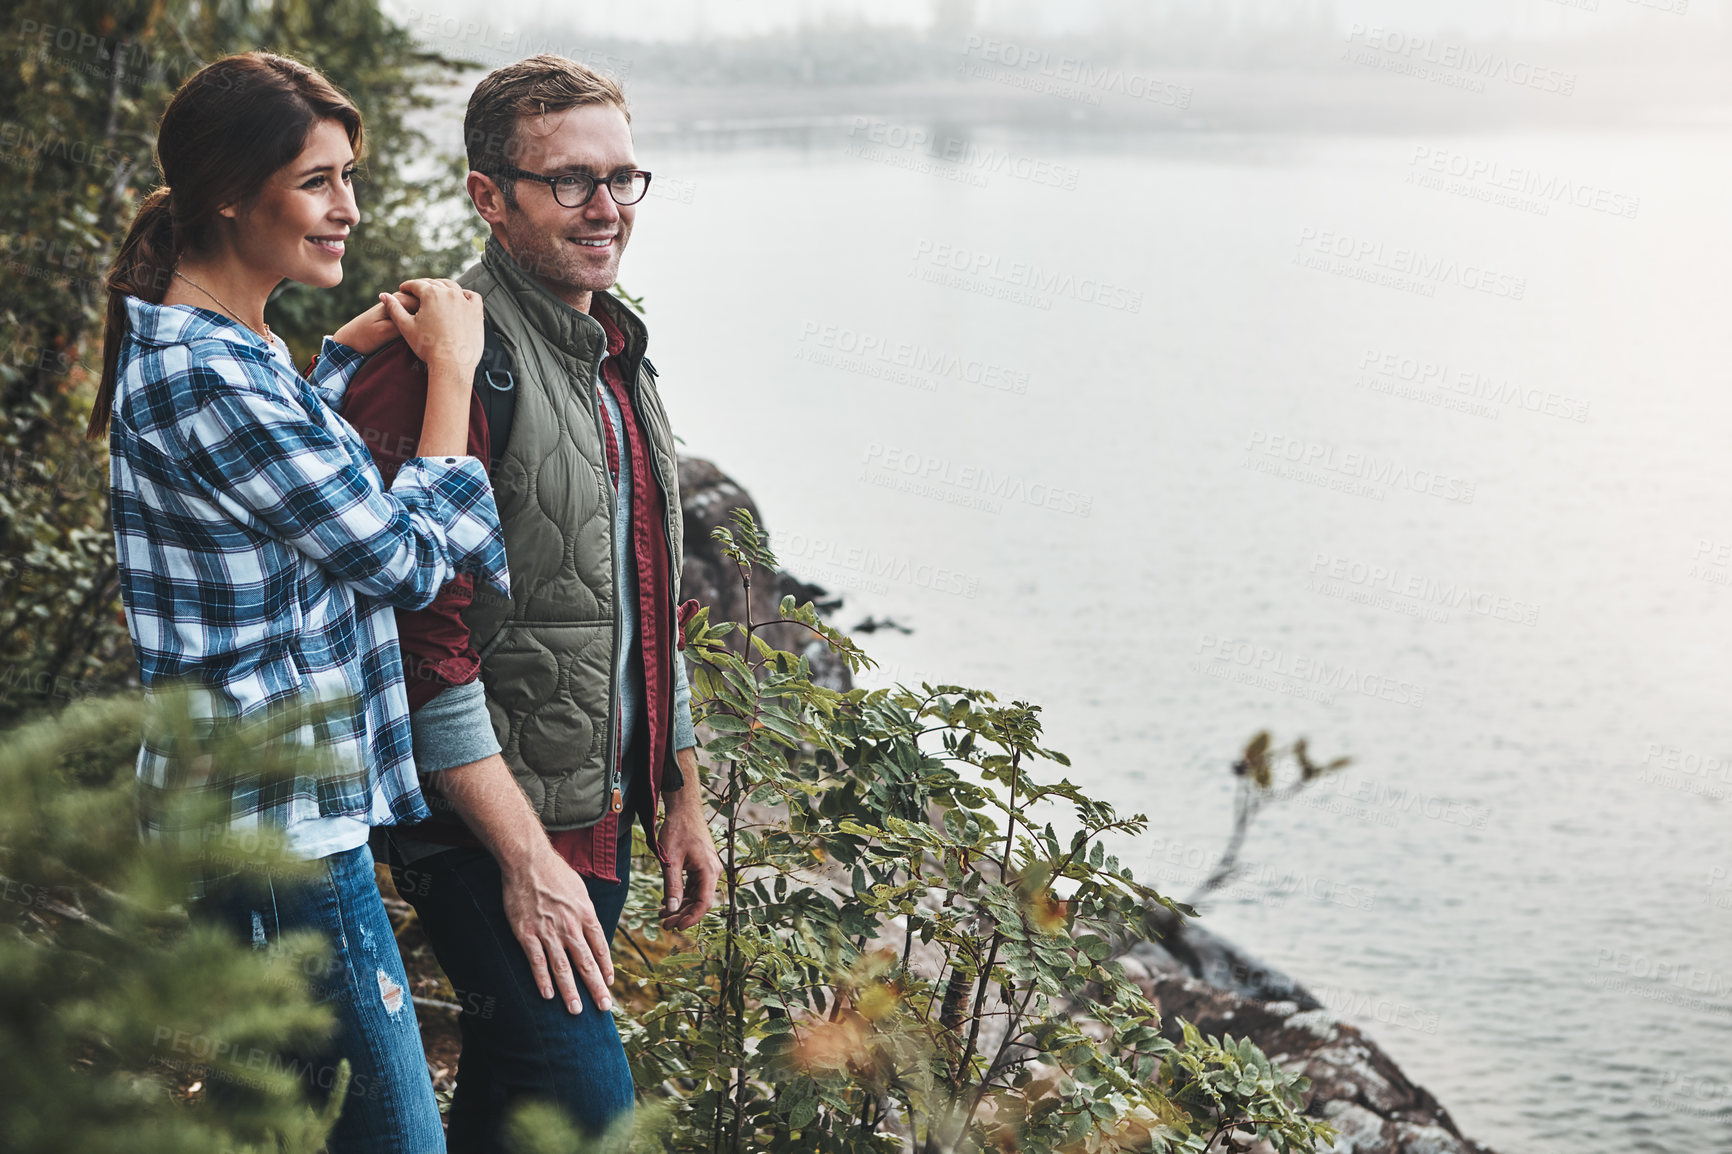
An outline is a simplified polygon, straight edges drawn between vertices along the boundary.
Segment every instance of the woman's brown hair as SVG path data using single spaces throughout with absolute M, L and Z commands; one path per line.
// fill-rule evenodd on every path
M 143 199 L 107 277 L 108 299 L 102 374 L 86 436 L 95 439 L 104 433 L 109 425 L 121 346 L 129 326 L 124 297 L 131 295 L 152 303 L 161 303 L 182 254 L 203 250 L 222 206 L 248 202 L 271 175 L 298 157 L 315 125 L 333 119 L 343 126 L 358 159 L 363 149 L 361 116 L 351 101 L 311 66 L 272 53 L 257 51 L 220 58 L 186 79 L 174 95 L 160 121 L 155 148 L 157 167 L 165 183 Z

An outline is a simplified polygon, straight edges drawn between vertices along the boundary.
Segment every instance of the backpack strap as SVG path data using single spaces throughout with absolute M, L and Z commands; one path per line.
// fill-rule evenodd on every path
M 480 400 L 489 433 L 490 454 L 489 469 L 490 476 L 496 470 L 509 441 L 517 398 L 513 359 L 496 327 L 490 321 L 484 324 L 484 350 L 476 370 L 473 387 Z

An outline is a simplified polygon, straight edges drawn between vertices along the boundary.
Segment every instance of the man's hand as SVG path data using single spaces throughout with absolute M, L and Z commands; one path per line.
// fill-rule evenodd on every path
M 695 746 L 677 751 L 676 758 L 684 779 L 684 787 L 663 795 L 668 810 L 658 840 L 669 861 L 663 868 L 665 897 L 661 924 L 664 929 L 686 929 L 698 923 L 715 902 L 715 890 L 722 866 L 704 810 Z
M 556 989 L 571 1014 L 581 1013 L 581 1002 L 572 964 L 602 1011 L 612 1008 L 607 989 L 613 977 L 610 952 L 583 878 L 555 853 L 540 822 L 501 756 L 496 753 L 482 760 L 442 771 L 438 777 L 444 796 L 499 862 L 503 880 L 503 900 L 508 922 L 531 967 L 542 998 L 552 998 Z
M 583 878 L 548 847 L 525 864 L 502 863 L 504 905 L 508 921 L 531 966 L 539 992 L 544 999 L 552 997 L 555 987 L 571 1014 L 581 1013 L 581 1002 L 573 971 L 573 963 L 597 1006 L 606 1012 L 611 1006 L 608 988 L 614 976 L 607 939 L 596 915 Z
M 382 300 L 344 324 L 333 336 L 336 341 L 364 355 L 369 355 L 401 335 Z M 409 294 L 400 292 L 395 295 L 399 304 L 412 314 L 419 306 L 418 300 Z

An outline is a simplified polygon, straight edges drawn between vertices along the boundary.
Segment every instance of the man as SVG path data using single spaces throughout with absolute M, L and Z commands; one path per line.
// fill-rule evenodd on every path
M 527 1096 L 556 1102 L 592 1133 L 632 1107 L 633 1085 L 610 1009 L 611 940 L 626 895 L 633 815 L 664 870 L 663 926 L 689 929 L 711 908 L 720 863 L 703 808 L 676 605 L 683 550 L 675 442 L 647 360 L 644 324 L 611 293 L 649 176 L 638 169 L 623 94 L 613 81 L 561 57 L 541 55 L 496 70 L 478 84 L 465 115 L 469 197 L 492 231 L 481 259 L 458 282 L 483 296 L 488 321 L 510 356 L 515 401 L 505 442 L 497 443 L 479 392 L 472 401 L 469 452 L 489 460 L 513 580 L 509 599 L 454 580 L 429 609 L 399 615 L 418 767 L 435 819 L 390 831 L 387 851 L 400 892 L 413 904 L 461 1004 L 462 1055 L 448 1124 L 452 1152 L 499 1149 L 505 1111 Z M 356 374 L 343 409 L 389 476 L 419 438 L 419 363 L 396 345 Z

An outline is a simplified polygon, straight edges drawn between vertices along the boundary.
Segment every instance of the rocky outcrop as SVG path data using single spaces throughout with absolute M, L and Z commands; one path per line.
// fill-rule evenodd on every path
M 1428 1091 L 1410 1081 L 1390 1057 L 1355 1025 L 1341 1020 L 1296 983 L 1191 922 L 1175 934 L 1170 929 L 1163 938 L 1168 946 L 1140 940 L 1118 957 L 1127 974 L 1161 1007 L 1163 1034 L 1178 1042 L 1180 1017 L 1207 1034 L 1250 1038 L 1284 1069 L 1304 1074 L 1312 1083 L 1306 1111 L 1325 1120 L 1340 1132 L 1333 1154 L 1492 1154 L 1489 1148 L 1462 1135 L 1447 1112 Z M 1215 979 L 1206 981 L 1191 970 L 1192 959 Z
M 782 569 L 773 573 L 761 566 L 752 566 L 749 604 L 741 570 L 710 536 L 719 525 L 737 529 L 729 514 L 734 508 L 746 508 L 765 537 L 770 531 L 752 497 L 709 460 L 682 456 L 679 466 L 679 483 L 684 522 L 685 553 L 681 576 L 682 595 L 709 607 L 711 620 L 748 621 L 776 620 L 781 599 L 791 594 L 799 602 L 813 601 L 822 613 L 841 607 L 841 600 L 818 586 L 802 582 Z M 772 625 L 758 631 L 775 648 L 805 654 L 811 666 L 814 682 L 841 691 L 851 687 L 850 671 L 819 639 L 802 626 Z M 737 631 L 732 639 L 738 652 L 745 653 L 744 637 Z
M 1162 908 L 1149 915 L 1159 943 L 1131 938 L 1117 957 L 1127 973 L 1161 1008 L 1164 1033 L 1177 1042 L 1181 1017 L 1208 1034 L 1250 1038 L 1283 1068 L 1302 1073 L 1312 1081 L 1307 1110 L 1341 1132 L 1331 1154 L 1493 1154 L 1487 1147 L 1462 1136 L 1447 1112 L 1428 1091 L 1409 1080 L 1389 1056 L 1355 1026 L 1335 1016 L 1297 982 L 1192 921 L 1182 923 Z M 750 511 L 762 531 L 769 531 L 752 497 L 710 461 L 682 457 L 680 467 L 686 551 L 682 574 L 683 594 L 710 606 L 712 619 L 760 621 L 776 618 L 779 599 L 790 593 L 827 611 L 842 602 L 782 571 L 754 570 L 749 607 L 740 572 L 709 537 L 715 526 L 733 525 L 727 513 L 738 506 Z M 773 646 L 805 652 L 819 678 L 840 689 L 848 687 L 848 670 L 803 629 L 775 625 L 763 631 Z M 809 879 L 814 885 L 848 886 L 847 874 L 838 867 L 827 875 L 820 869 Z M 1243 1154 L 1273 1154 L 1266 1145 L 1233 1148 Z M 915 962 L 937 970 L 937 960 L 917 956 Z M 754 820 L 775 820 L 768 810 Z
M 683 512 L 685 553 L 681 576 L 682 595 L 710 607 L 712 619 L 747 621 L 747 600 L 739 568 L 722 554 L 720 547 L 711 539 L 711 532 L 720 525 L 735 529 L 729 514 L 734 508 L 745 508 L 763 529 L 762 515 L 751 496 L 710 461 L 682 456 L 679 463 L 679 484 Z M 751 612 L 754 620 L 775 616 L 775 575 L 756 566 L 752 574 Z

